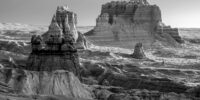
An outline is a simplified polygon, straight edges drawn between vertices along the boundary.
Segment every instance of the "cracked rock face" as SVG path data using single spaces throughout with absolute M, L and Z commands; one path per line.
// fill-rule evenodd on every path
M 89 31 L 94 33 L 92 35 L 91 33 L 88 37 L 93 43 L 102 46 L 112 46 L 133 49 L 136 44 L 140 42 L 142 43 L 145 48 L 146 48 L 150 47 L 152 43 L 154 43 L 156 39 L 155 34 L 162 33 L 166 33 L 173 37 L 176 41 L 177 42 L 181 43 L 181 39 L 179 35 L 178 30 L 164 25 L 160 25 L 162 22 L 161 12 L 159 7 L 155 5 L 151 5 L 145 0 L 133 0 L 129 1 L 113 1 L 102 5 L 101 13 L 96 20 L 96 25 L 93 30 L 94 31 Z

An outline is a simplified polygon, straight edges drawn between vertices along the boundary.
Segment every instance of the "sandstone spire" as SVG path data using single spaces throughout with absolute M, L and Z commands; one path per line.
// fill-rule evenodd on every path
M 49 31 L 57 32 L 61 32 L 61 29 L 58 24 L 56 20 L 56 15 L 54 15 L 52 19 L 51 23 L 49 27 Z
M 77 76 L 80 78 L 80 68 L 78 56 L 75 46 L 76 38 L 77 40 L 76 34 L 78 34 L 74 27 L 76 27 L 76 23 L 74 23 L 75 17 L 75 13 L 72 12 L 68 10 L 68 7 L 59 6 L 57 9 L 56 13 L 53 17 L 51 23 L 47 32 L 41 36 L 33 36 L 31 41 L 32 45 L 32 53 L 30 54 L 26 68 L 27 70 L 38 71 L 47 71 L 62 70 L 66 70 L 72 72 Z M 72 24 L 74 25 L 72 27 L 71 23 Z

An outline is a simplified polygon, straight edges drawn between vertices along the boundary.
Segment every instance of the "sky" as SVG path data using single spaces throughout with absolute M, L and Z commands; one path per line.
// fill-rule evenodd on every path
M 101 5 L 112 0 L 0 0 L 0 22 L 11 23 L 21 23 L 25 24 L 42 25 L 49 25 L 52 17 L 55 12 L 58 5 L 68 5 L 69 8 L 78 15 L 78 26 L 93 26 L 95 25 L 95 21 L 98 16 L 100 13 L 101 9 Z M 173 27 L 197 28 L 200 28 L 200 0 L 148 0 L 150 4 L 155 4 L 159 6 L 162 12 L 162 17 L 163 21 L 166 25 L 170 25 Z

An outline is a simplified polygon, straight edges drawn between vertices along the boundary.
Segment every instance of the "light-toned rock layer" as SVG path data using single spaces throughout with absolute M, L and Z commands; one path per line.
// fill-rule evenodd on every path
M 145 0 L 134 0 L 130 1 L 114 1 L 107 3 L 103 5 L 102 6 L 101 14 L 98 17 L 96 21 L 96 25 L 94 29 L 93 30 L 93 34 L 87 37 L 95 44 L 103 46 L 113 46 L 129 48 L 134 48 L 135 44 L 140 42 L 144 44 L 144 47 L 149 47 L 155 40 L 155 34 L 158 33 L 158 30 L 167 28 L 168 27 L 160 26 L 160 23 L 162 23 L 161 12 L 159 7 L 155 5 L 149 5 L 149 3 Z M 164 31 L 164 32 L 169 33 L 173 37 L 179 36 L 178 35 L 178 31 L 177 31 L 173 29 L 169 28 L 165 30 Z

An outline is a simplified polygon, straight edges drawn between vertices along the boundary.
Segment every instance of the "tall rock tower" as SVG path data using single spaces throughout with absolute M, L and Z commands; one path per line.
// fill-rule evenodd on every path
M 32 36 L 31 42 L 32 46 L 32 51 L 28 59 L 28 61 L 25 69 L 33 71 L 49 71 L 62 70 L 66 70 L 72 72 L 77 76 L 80 77 L 80 69 L 79 60 L 75 44 L 78 38 L 78 34 L 76 29 L 77 19 L 76 14 L 68 10 L 68 8 L 63 6 L 59 6 L 57 9 L 56 13 L 53 17 L 50 26 L 49 24 L 49 29 L 47 32 L 40 36 L 41 35 L 35 36 L 37 35 Z

